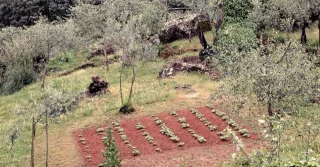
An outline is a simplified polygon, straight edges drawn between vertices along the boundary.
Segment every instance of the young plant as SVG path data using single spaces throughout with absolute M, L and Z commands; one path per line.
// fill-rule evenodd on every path
M 180 140 L 180 138 L 173 133 L 170 128 L 167 127 L 159 118 L 155 117 L 154 119 L 157 125 L 159 125 L 161 129 L 160 131 L 161 133 L 166 135 L 166 136 L 170 137 L 170 139 L 174 142 L 179 142 Z
M 197 138 L 197 139 L 199 143 L 203 143 L 207 141 L 206 140 L 203 136 L 196 134 L 191 135 L 196 138 Z
M 205 118 L 203 116 L 199 111 L 194 109 L 190 109 L 190 112 L 194 114 L 195 114 L 196 117 L 207 126 L 210 130 L 211 131 L 213 131 L 217 129 L 217 127 L 211 124 L 212 123 Z
M 175 112 L 177 111 L 173 111 L 169 114 L 176 117 L 179 115 Z
M 212 131 L 213 131 L 217 129 L 217 127 L 213 125 L 208 125 L 208 126 L 211 132 Z
M 161 152 L 162 150 L 160 148 L 156 148 L 156 152 Z
M 223 120 L 229 120 L 230 119 L 229 116 L 225 115 L 221 117 Z
M 215 108 L 210 104 L 208 104 L 205 106 L 212 110 L 213 109 Z
M 141 129 L 145 129 L 145 128 L 141 123 L 137 123 L 136 125 L 136 129 L 141 130 Z
M 104 129 L 105 128 L 99 128 L 98 127 L 97 132 L 99 135 L 103 135 Z
M 183 142 L 182 142 L 178 143 L 179 148 L 180 147 L 182 147 L 186 144 Z
M 140 153 L 136 147 L 134 145 L 131 150 L 131 154 L 134 156 L 136 156 L 140 155 Z
M 79 142 L 80 141 L 84 146 L 86 143 L 85 138 L 84 137 L 80 138 Z
M 186 123 L 186 119 L 183 117 L 181 117 L 177 120 L 181 123 Z
M 120 135 L 120 136 L 123 141 L 127 141 L 128 139 L 126 135 Z
M 163 124 L 163 121 L 159 119 L 155 121 L 157 125 L 159 125 Z
M 206 139 L 202 136 L 198 136 L 197 139 L 199 143 L 203 143 L 206 142 Z
M 179 137 L 175 136 L 171 136 L 170 139 L 175 143 L 176 143 L 180 141 Z
M 198 112 L 196 109 L 192 108 L 190 109 L 191 113 L 193 113 L 194 114 Z
M 239 129 L 238 132 L 244 137 L 249 138 L 250 136 L 250 134 L 248 130 L 246 129 Z
M 195 131 L 191 129 L 187 129 L 187 131 L 191 133 L 193 137 L 197 138 L 197 139 L 199 143 L 202 143 L 206 142 L 206 139 L 202 136 L 199 135 L 194 132 Z M 188 125 L 186 119 L 182 117 L 183 118 L 179 118 L 178 121 L 182 124 L 182 128 L 184 128 L 185 129 L 190 127 L 189 123 Z M 199 114 L 199 112 L 197 110 L 191 109 L 192 110 L 196 113 L 194 114 Z M 181 142 L 177 145 L 180 147 Z
M 158 145 L 157 144 L 148 132 L 144 132 L 143 131 L 142 136 L 145 136 L 145 138 L 148 142 L 154 146 Z M 146 128 L 140 123 L 138 123 L 137 122 L 136 127 L 138 130 L 142 130 Z
M 215 114 L 218 110 L 214 109 L 212 109 L 211 112 Z
M 102 152 L 104 158 L 105 156 L 106 160 L 98 166 L 106 167 L 113 166 L 117 167 L 121 165 L 121 163 L 120 154 L 115 141 L 113 137 L 113 133 L 112 128 L 109 127 L 107 131 L 107 136 L 102 138 L 104 144 L 107 150 Z
M 191 129 L 187 129 L 189 133 L 190 132 L 191 134 L 195 134 L 195 131 Z
M 190 127 L 190 125 L 186 123 L 182 123 L 182 128 L 184 128 L 185 129 Z

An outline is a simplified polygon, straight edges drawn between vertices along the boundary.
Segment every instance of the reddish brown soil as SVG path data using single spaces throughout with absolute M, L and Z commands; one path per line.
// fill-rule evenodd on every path
M 204 155 L 200 157 L 207 159 L 197 162 L 197 164 L 202 166 L 216 163 L 230 158 L 231 152 L 235 152 L 235 147 L 231 141 L 221 141 L 217 133 L 221 131 L 229 125 L 226 122 L 216 115 L 212 113 L 209 108 L 204 107 L 200 108 L 196 108 L 203 114 L 203 117 L 219 128 L 214 131 L 210 131 L 208 127 L 203 124 L 198 118 L 188 110 L 185 110 L 177 112 L 179 117 L 170 116 L 168 113 L 164 113 L 157 115 L 165 124 L 168 127 L 180 138 L 181 142 L 185 143 L 184 147 L 178 147 L 178 143 L 173 143 L 168 137 L 160 133 L 160 127 L 156 124 L 151 116 L 147 116 L 134 119 L 122 120 L 120 124 L 129 140 L 132 146 L 136 146 L 140 153 L 140 156 L 131 156 L 131 148 L 128 148 L 120 138 L 120 136 L 116 130 L 114 130 L 114 135 L 120 152 L 120 156 L 123 161 L 123 165 L 138 166 L 143 166 L 156 165 L 151 163 L 152 162 L 157 161 L 160 166 L 164 165 L 173 159 L 182 159 L 178 156 L 186 157 L 191 159 L 202 154 L 201 150 L 207 150 L 208 154 L 219 154 L 217 155 L 211 155 L 216 158 L 210 158 L 210 155 Z M 91 128 L 74 132 L 75 137 L 78 143 L 79 149 L 84 160 L 84 166 L 96 166 L 104 160 L 101 151 L 105 149 L 101 140 L 102 136 L 97 134 L 95 126 Z M 206 143 L 199 143 L 187 130 L 182 128 L 177 119 L 180 117 L 185 117 L 187 122 L 196 133 L 206 138 Z M 248 129 L 251 133 L 251 138 L 243 138 L 244 142 L 248 143 L 249 147 L 246 147 L 250 150 L 254 147 L 253 140 L 259 138 Z M 157 146 L 152 146 L 142 135 L 143 131 L 147 131 L 157 144 Z M 85 146 L 79 141 L 80 137 L 78 136 L 81 132 L 87 143 Z M 145 126 L 144 130 L 140 131 L 136 129 L 136 124 L 140 123 Z M 159 148 L 163 151 L 160 153 L 156 152 L 156 148 Z M 180 163 L 184 163 L 186 159 L 182 160 L 176 160 Z M 87 159 L 88 155 L 92 157 L 91 159 Z M 153 160 L 147 160 L 152 157 Z
M 105 150 L 104 143 L 103 145 L 102 138 L 105 135 L 99 135 L 96 130 L 98 128 L 94 126 L 93 127 L 86 129 L 81 129 L 74 132 L 73 133 L 78 146 L 78 148 L 84 161 L 82 166 L 97 166 L 102 162 L 104 161 L 104 157 L 102 155 L 102 150 Z M 82 144 L 80 141 L 81 137 L 85 139 L 86 144 Z M 78 136 L 82 133 L 82 137 Z M 88 158 L 89 155 L 92 158 Z M 63 150 L 66 151 L 68 150 Z

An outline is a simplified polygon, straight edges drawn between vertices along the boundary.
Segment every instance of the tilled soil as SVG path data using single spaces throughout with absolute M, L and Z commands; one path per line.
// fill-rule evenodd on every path
M 168 113 L 162 113 L 157 115 L 165 124 L 169 128 L 180 138 L 180 142 L 184 142 L 185 146 L 179 148 L 178 143 L 172 142 L 169 137 L 161 133 L 159 125 L 157 125 L 151 116 L 147 116 L 131 119 L 122 120 L 120 124 L 131 145 L 136 147 L 139 151 L 140 155 L 134 157 L 131 153 L 131 148 L 127 147 L 121 139 L 119 134 L 115 128 L 114 131 L 114 136 L 118 147 L 120 151 L 120 156 L 123 161 L 123 166 L 162 166 L 182 164 L 186 163 L 187 165 L 194 164 L 194 165 L 209 166 L 230 158 L 232 153 L 236 152 L 235 147 L 232 143 L 232 141 L 222 141 L 217 134 L 228 126 L 226 122 L 215 114 L 211 113 L 210 109 L 206 107 L 197 108 L 207 120 L 217 127 L 217 130 L 212 131 L 193 114 L 188 110 L 177 111 L 178 117 L 174 117 Z M 74 132 L 75 139 L 78 144 L 80 152 L 84 160 L 83 166 L 97 166 L 105 159 L 102 155 L 101 151 L 105 149 L 101 139 L 104 136 L 97 133 L 97 127 L 92 127 L 87 129 L 82 129 Z M 181 123 L 177 121 L 179 117 L 184 117 L 192 129 L 198 134 L 205 137 L 206 141 L 205 143 L 200 143 L 187 130 L 182 128 Z M 251 135 L 250 138 L 242 138 L 246 144 L 248 151 L 258 146 L 257 143 L 258 136 L 249 130 Z M 144 132 L 148 132 L 157 144 L 157 146 L 154 146 L 148 142 L 142 134 Z M 136 130 L 136 123 L 140 123 L 146 128 L 143 130 Z M 79 142 L 80 138 L 84 138 L 86 142 L 85 144 Z M 162 152 L 157 152 L 155 148 L 160 148 Z

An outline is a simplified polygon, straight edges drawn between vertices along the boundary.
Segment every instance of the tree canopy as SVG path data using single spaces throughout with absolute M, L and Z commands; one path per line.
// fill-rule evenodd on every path
M 70 7 L 75 4 L 73 0 L 0 0 L 0 28 L 8 26 L 12 26 L 17 27 L 34 25 L 35 21 L 39 20 L 41 15 L 47 17 L 51 21 L 56 20 L 60 18 L 66 18 L 70 13 Z

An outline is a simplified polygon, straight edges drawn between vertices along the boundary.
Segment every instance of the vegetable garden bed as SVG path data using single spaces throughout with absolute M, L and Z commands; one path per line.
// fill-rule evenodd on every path
M 192 109 L 169 113 L 164 113 L 154 116 L 146 116 L 133 119 L 122 120 L 120 123 L 113 124 L 114 134 L 115 139 L 120 152 L 120 157 L 123 159 L 130 159 L 152 154 L 162 154 L 170 151 L 179 150 L 186 150 L 192 147 L 203 147 L 215 145 L 228 145 L 232 144 L 232 139 L 222 140 L 218 133 L 223 131 L 226 127 L 233 127 L 227 123 L 228 121 L 223 119 L 222 116 L 218 116 L 216 112 L 212 112 L 212 109 L 208 107 L 201 107 L 203 108 Z M 82 130 L 74 131 L 74 135 L 78 144 L 81 154 L 84 160 L 84 166 L 97 166 L 105 159 L 102 156 L 101 150 L 105 150 L 101 139 L 104 135 L 104 133 L 98 132 L 96 126 L 91 128 Z M 249 137 L 243 137 L 240 132 L 236 134 L 245 141 L 259 138 L 249 130 Z M 241 128 L 240 122 L 235 123 Z M 229 122 L 233 121 L 230 117 Z M 212 128 L 213 125 L 217 128 Z

